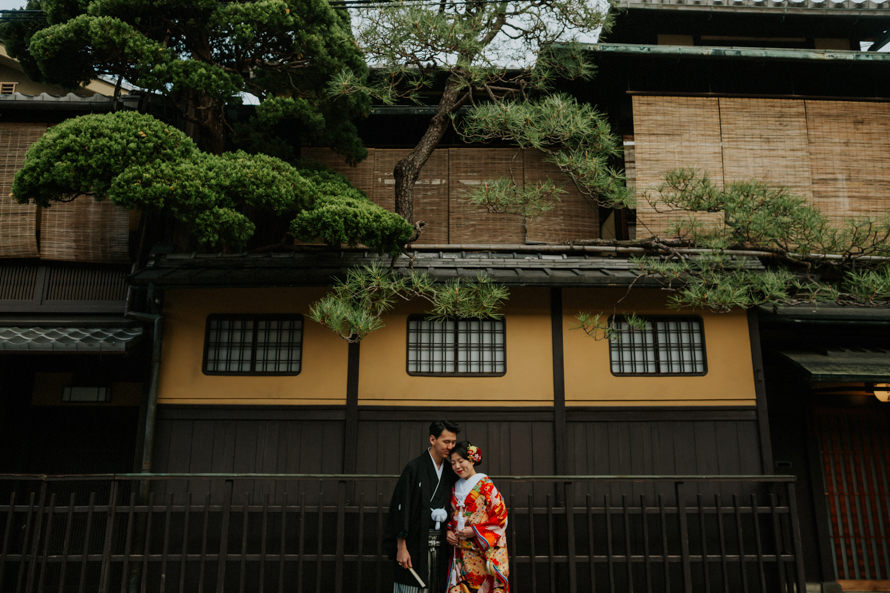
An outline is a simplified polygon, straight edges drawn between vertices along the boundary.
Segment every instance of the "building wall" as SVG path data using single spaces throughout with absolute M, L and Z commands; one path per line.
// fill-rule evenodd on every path
M 306 314 L 311 303 L 323 294 L 322 289 L 227 289 L 221 290 L 172 290 L 165 294 L 162 370 L 159 388 L 159 403 L 164 404 L 263 404 L 343 405 L 346 397 L 347 344 L 332 332 L 305 318 L 304 323 L 302 369 L 297 376 L 210 376 L 202 373 L 202 366 L 206 317 L 210 314 L 265 313 Z
M 304 324 L 302 372 L 295 376 L 207 376 L 201 372 L 206 316 L 216 313 L 298 313 L 306 315 L 312 302 L 323 294 L 322 289 L 264 289 L 200 289 L 171 291 L 166 294 L 164 344 L 159 400 L 163 404 L 339 405 L 346 402 L 347 344 L 332 332 L 306 318 Z M 407 317 L 425 311 L 421 302 L 402 305 L 384 318 L 385 327 L 365 338 L 360 345 L 358 400 L 360 406 L 422 406 L 443 407 L 469 405 L 525 406 L 553 406 L 554 396 L 550 295 L 547 288 L 515 288 L 504 310 L 506 330 L 506 375 L 497 377 L 427 377 L 407 375 Z M 609 370 L 609 341 L 592 339 L 578 329 L 574 315 L 579 311 L 611 311 L 624 291 L 567 289 L 564 294 L 563 339 L 566 404 L 572 406 L 755 406 L 755 393 L 746 314 L 742 312 L 725 314 L 699 313 L 704 325 L 708 370 L 704 376 L 616 377 Z M 677 315 L 666 309 L 659 292 L 638 290 L 622 303 L 618 313 Z

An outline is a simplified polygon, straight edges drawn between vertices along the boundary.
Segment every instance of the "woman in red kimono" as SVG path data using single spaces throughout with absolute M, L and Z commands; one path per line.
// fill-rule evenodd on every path
M 453 547 L 453 557 L 448 576 L 447 593 L 509 593 L 508 577 L 509 573 L 506 533 L 508 519 L 506 506 L 500 493 L 486 474 L 478 472 L 474 468 L 482 462 L 481 450 L 467 441 L 462 441 L 456 444 L 450 455 L 451 466 L 457 477 L 451 497 L 452 518 L 447 527 L 447 540 Z

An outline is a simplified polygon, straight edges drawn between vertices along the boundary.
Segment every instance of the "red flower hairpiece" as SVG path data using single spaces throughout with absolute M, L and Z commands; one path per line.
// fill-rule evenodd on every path
M 475 463 L 478 463 L 482 461 L 482 457 L 481 450 L 478 446 L 474 445 L 469 445 L 467 448 L 467 459 Z

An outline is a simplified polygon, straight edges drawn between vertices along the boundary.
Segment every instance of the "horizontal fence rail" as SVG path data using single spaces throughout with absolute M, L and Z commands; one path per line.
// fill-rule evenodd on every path
M 87 592 L 193 593 L 214 592 L 331 592 L 389 591 L 395 565 L 382 541 L 389 496 L 398 476 L 310 474 L 121 474 L 116 475 L 44 476 L 0 475 L 0 593 Z M 510 583 L 513 592 L 716 592 L 805 592 L 793 476 L 494 476 L 494 480 L 508 502 L 509 522 Z

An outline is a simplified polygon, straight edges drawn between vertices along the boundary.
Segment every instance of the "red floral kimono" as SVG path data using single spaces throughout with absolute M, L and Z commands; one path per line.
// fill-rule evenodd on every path
M 501 495 L 490 479 L 484 473 L 469 477 L 469 481 L 476 480 L 469 492 L 462 496 L 460 479 L 453 490 L 451 502 L 453 510 L 452 518 L 447 529 L 457 530 L 463 527 L 472 527 L 476 537 L 461 540 L 460 545 L 454 548 L 453 557 L 448 577 L 447 593 L 509 593 L 508 577 L 509 571 L 506 535 L 505 531 L 508 521 L 507 510 Z

